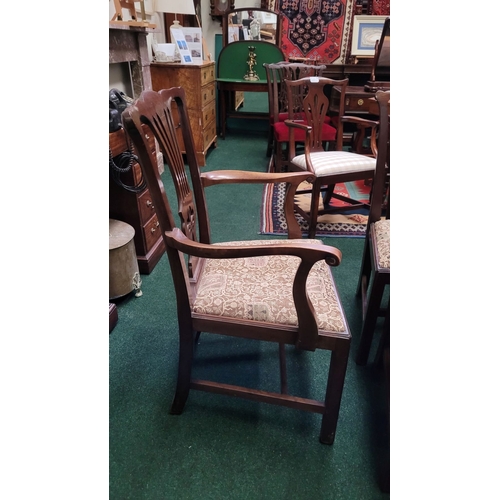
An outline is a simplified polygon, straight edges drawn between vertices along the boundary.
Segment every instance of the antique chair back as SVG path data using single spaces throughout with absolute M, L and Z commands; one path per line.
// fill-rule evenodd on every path
M 286 80 L 297 80 L 309 76 L 320 76 L 326 68 L 326 65 L 319 65 L 300 63 L 283 62 L 271 64 L 264 64 L 268 86 L 269 118 L 269 130 L 267 156 L 273 155 L 273 160 L 274 170 L 280 172 L 286 167 L 288 155 L 286 146 L 288 144 L 289 132 L 288 128 L 284 125 L 284 121 L 289 118 L 288 109 L 288 101 L 286 89 L 283 82 Z M 335 134 L 335 130 L 330 127 L 325 133 L 332 135 Z M 301 115 L 301 110 L 297 109 L 295 115 L 296 119 L 300 119 Z
M 326 141 L 324 131 L 326 126 L 325 122 L 328 116 L 331 92 L 334 86 L 340 95 L 340 102 L 343 103 L 348 80 L 336 80 L 323 77 L 306 77 L 295 81 L 289 80 L 285 81 L 289 105 L 289 119 L 284 122 L 290 129 L 289 154 L 289 169 L 296 171 L 308 171 L 314 174 L 314 181 L 311 187 L 297 193 L 311 192 L 311 205 L 309 210 L 302 208 L 296 203 L 295 210 L 302 215 L 309 224 L 309 237 L 314 239 L 318 216 L 327 213 L 339 213 L 361 208 L 368 210 L 369 204 L 335 193 L 335 185 L 339 183 L 372 179 L 375 167 L 375 158 L 343 150 L 343 123 L 352 122 L 362 129 L 364 135 L 367 128 L 374 130 L 378 123 L 374 121 L 343 115 L 342 105 L 337 116 L 331 118 L 336 125 L 337 139 L 333 148 L 332 141 Z M 296 150 L 297 134 L 305 135 L 304 152 L 300 153 Z M 301 105 L 303 112 L 302 119 L 296 119 L 293 110 Z M 344 202 L 344 206 L 330 206 L 330 201 L 333 197 Z M 320 194 L 324 192 L 323 207 L 319 208 Z
M 134 143 L 156 210 L 175 287 L 180 341 L 177 387 L 170 413 L 181 414 L 191 389 L 239 397 L 322 414 L 320 441 L 331 445 L 334 440 L 351 339 L 347 323 L 330 267 L 341 264 L 340 250 L 316 240 L 295 239 L 238 241 L 211 244 L 204 188 L 215 184 L 279 182 L 287 183 L 286 210 L 293 216 L 293 196 L 298 185 L 310 177 L 310 173 L 266 173 L 226 170 L 201 173 L 197 163 L 185 102 L 185 93 L 181 87 L 157 92 L 147 91 L 122 114 L 124 127 Z M 191 377 L 195 338 L 201 332 L 272 342 L 280 346 L 290 344 L 305 350 L 325 349 L 331 351 L 330 362 L 323 367 L 327 374 L 326 394 L 323 401 L 289 395 L 286 381 L 281 383 L 280 392 L 265 391 L 208 380 L 195 380 Z M 182 231 L 176 224 L 156 162 L 148 145 L 148 136 L 151 132 L 159 143 L 176 189 Z M 186 255 L 198 258 L 195 280 L 190 278 L 185 259 Z M 188 164 L 186 170 L 176 132 L 180 125 Z M 280 373 L 286 373 L 281 360 Z

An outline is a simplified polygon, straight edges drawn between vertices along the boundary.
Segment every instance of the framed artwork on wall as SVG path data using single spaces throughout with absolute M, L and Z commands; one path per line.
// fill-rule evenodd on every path
M 373 57 L 375 53 L 375 44 L 380 38 L 387 16 L 361 15 L 355 15 L 353 22 L 353 30 L 351 50 L 351 55 L 356 56 L 362 56 Z

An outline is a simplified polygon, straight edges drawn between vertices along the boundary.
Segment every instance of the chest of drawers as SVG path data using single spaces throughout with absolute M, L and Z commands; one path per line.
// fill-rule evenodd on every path
M 212 145 L 217 146 L 216 119 L 216 99 L 215 62 L 208 61 L 201 64 L 159 63 L 151 63 L 150 67 L 153 90 L 158 91 L 165 88 L 178 87 L 184 88 L 186 94 L 187 108 L 195 146 L 196 154 L 199 166 L 206 166 L 206 153 Z M 178 137 L 184 152 L 183 141 L 179 130 Z
M 109 217 L 131 224 L 135 231 L 134 241 L 140 274 L 149 274 L 157 264 L 164 252 L 164 245 L 155 210 L 148 188 L 139 193 L 131 192 L 115 183 L 111 177 L 109 183 Z M 125 135 L 125 131 L 121 130 L 109 134 L 109 146 L 113 159 L 117 159 L 118 155 L 130 149 L 131 141 Z M 140 184 L 142 177 L 140 165 L 135 161 L 131 169 L 120 176 L 120 181 L 129 186 L 136 186 Z M 152 153 L 156 155 L 155 141 L 152 133 L 149 142 Z

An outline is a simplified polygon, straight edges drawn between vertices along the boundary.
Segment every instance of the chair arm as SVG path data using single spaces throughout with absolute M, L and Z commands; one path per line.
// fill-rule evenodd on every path
M 355 152 L 362 154 L 360 150 L 367 129 L 371 127 L 370 142 L 370 146 L 373 156 L 376 157 L 377 153 L 377 146 L 376 142 L 377 132 L 377 128 L 380 122 L 352 116 L 342 116 L 340 120 L 344 123 L 353 123 L 357 125 L 357 133 L 360 134 L 356 140 L 353 135 L 353 140 Z
M 318 261 L 325 260 L 329 266 L 338 266 L 342 258 L 342 252 L 336 248 L 320 243 L 311 243 L 307 241 L 295 241 L 291 242 L 261 245 L 245 245 L 245 241 L 241 241 L 241 246 L 225 246 L 222 244 L 213 245 L 196 242 L 186 237 L 182 231 L 178 228 L 173 228 L 173 230 L 165 232 L 165 238 L 170 246 L 186 254 L 209 259 L 222 259 L 243 258 L 272 255 L 288 255 L 295 256 L 312 265 Z
M 345 115 L 339 118 L 345 123 L 353 123 L 358 124 L 360 128 L 364 128 L 371 127 L 373 128 L 378 126 L 380 122 L 376 121 L 367 119 L 359 117 Z
M 303 172 L 278 173 L 246 171 L 234 170 L 216 170 L 218 171 L 205 172 L 200 175 L 204 187 L 220 184 L 233 184 L 240 183 L 247 184 L 270 183 L 278 183 L 285 182 L 297 186 L 301 183 L 311 178 L 311 173 Z
M 294 197 L 298 187 L 303 181 L 313 182 L 315 177 L 311 172 L 294 172 L 282 173 L 262 172 L 231 170 L 219 170 L 217 171 L 205 172 L 200 175 L 201 180 L 204 187 L 220 184 L 235 184 L 239 183 L 246 184 L 271 183 L 287 183 L 284 205 L 284 211 L 287 224 L 289 239 L 301 239 L 302 233 L 299 224 L 294 214 Z
M 311 131 L 312 131 L 312 126 L 309 125 L 303 122 L 298 122 L 293 120 L 287 119 L 284 123 L 288 126 L 294 128 L 299 128 L 303 130 L 307 133 Z

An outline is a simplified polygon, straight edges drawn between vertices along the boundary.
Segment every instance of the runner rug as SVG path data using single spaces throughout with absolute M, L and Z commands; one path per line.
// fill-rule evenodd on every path
M 287 226 L 283 210 L 286 184 L 282 183 L 277 184 L 268 184 L 264 187 L 261 214 L 261 227 L 260 234 L 273 235 L 287 235 Z M 367 218 L 367 211 L 363 213 L 341 214 L 327 214 L 319 217 L 316 234 L 320 237 L 364 237 L 366 229 Z M 370 186 L 365 186 L 364 181 L 352 182 L 337 184 L 334 192 L 362 201 L 368 201 L 370 192 Z M 310 194 L 296 195 L 296 202 L 304 209 L 309 209 L 310 203 Z M 307 236 L 308 224 L 301 215 L 295 214 L 304 236 Z M 308 188 L 308 183 L 303 183 L 298 189 Z M 345 204 L 337 200 L 332 200 L 332 204 Z M 323 209 L 322 198 L 320 199 L 320 209 Z

